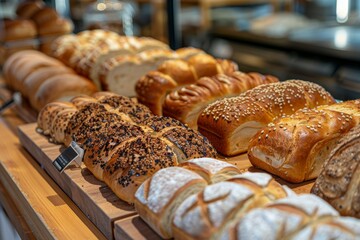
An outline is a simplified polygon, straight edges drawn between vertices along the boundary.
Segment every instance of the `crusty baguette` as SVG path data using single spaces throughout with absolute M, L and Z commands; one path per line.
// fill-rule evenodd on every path
M 205 77 L 201 78 L 193 84 L 185 86 L 172 92 L 166 96 L 163 107 L 163 112 L 164 116 L 169 116 L 179 120 L 194 129 L 197 129 L 197 124 L 198 118 L 202 111 L 211 103 L 219 99 L 236 96 L 250 89 L 262 84 L 278 82 L 278 78 L 269 75 L 265 76 L 257 73 L 251 73 L 247 74 L 237 71 L 228 75 L 220 74 L 210 77 Z
M 346 215 L 360 218 L 360 210 L 359 206 L 360 202 L 360 166 L 359 162 L 360 132 L 360 126 L 358 125 L 345 134 L 335 143 L 335 147 L 331 147 L 331 152 L 325 160 L 318 178 L 316 180 L 311 192 L 322 198 L 332 205 L 335 209 L 339 211 L 341 215 Z
M 277 118 L 292 114 L 297 110 L 303 108 L 313 108 L 318 105 L 327 104 L 331 104 L 335 102 L 333 98 L 327 91 L 317 84 L 298 80 L 289 80 L 284 82 L 267 84 L 261 85 L 246 92 L 237 97 L 223 99 L 210 104 L 202 113 L 199 117 L 198 122 L 198 127 L 200 132 L 207 137 L 220 153 L 229 156 L 235 155 L 247 151 L 249 141 L 256 133 L 260 129 Z
M 136 91 L 139 101 L 149 107 L 154 114 L 158 115 L 162 115 L 162 108 L 166 95 L 173 90 L 184 85 L 195 83 L 200 78 L 206 76 L 213 76 L 220 73 L 230 73 L 237 70 L 237 65 L 229 60 L 217 60 L 206 54 L 199 54 L 190 58 L 186 61 L 182 60 L 175 60 L 167 61 L 158 67 L 156 71 L 149 72 L 138 80 L 136 84 Z
M 140 186 L 135 195 L 135 207 L 141 218 L 157 232 L 162 238 L 167 239 L 173 237 L 171 227 L 173 217 L 177 208 L 187 197 L 200 191 L 207 185 L 207 182 L 199 175 L 187 169 L 179 167 L 169 167 L 158 171 L 153 176 L 149 178 Z
M 349 131 L 360 123 L 360 100 L 353 100 L 326 106 L 320 106 L 315 109 L 305 109 L 297 111 L 294 115 L 279 119 L 257 133 L 250 142 L 249 146 L 248 155 L 249 159 L 254 166 L 258 167 L 277 175 L 286 180 L 292 182 L 300 182 L 315 178 L 319 175 L 322 165 L 327 159 L 331 150 L 336 146 L 337 142 L 341 135 Z
M 173 232 L 176 239 L 218 239 L 219 235 L 223 229 L 234 221 L 242 216 L 252 209 L 263 206 L 277 199 L 288 196 L 284 188 L 279 184 L 272 180 L 270 175 L 262 173 L 254 173 L 258 177 L 248 177 L 253 174 L 248 172 L 248 176 L 244 176 L 244 181 L 232 182 L 221 182 L 205 187 L 203 191 L 187 198 L 179 207 L 175 214 L 173 222 Z M 266 189 L 275 187 L 280 191 L 269 191 Z M 245 184 L 242 182 L 251 182 Z M 270 181 L 273 183 L 269 185 Z M 255 179 L 259 180 L 253 181 Z

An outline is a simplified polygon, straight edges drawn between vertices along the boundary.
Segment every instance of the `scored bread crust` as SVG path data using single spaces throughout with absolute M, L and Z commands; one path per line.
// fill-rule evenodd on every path
M 312 193 L 322 198 L 332 205 L 335 209 L 339 211 L 341 215 L 345 215 L 360 218 L 360 191 L 359 187 L 360 183 L 360 173 L 359 148 L 360 126 L 356 126 L 347 133 L 342 136 L 336 143 L 335 147 L 332 148 L 330 153 L 325 160 L 318 178 L 316 180 L 314 185 L 311 190 Z
M 360 123 L 360 101 L 354 100 L 327 106 L 320 106 L 314 109 L 305 109 L 297 111 L 294 115 L 280 119 L 270 124 L 255 135 L 249 143 L 248 158 L 253 165 L 275 174 L 288 181 L 293 182 L 301 182 L 318 177 L 322 165 L 328 157 L 331 151 L 336 145 L 339 138 L 343 134 L 349 131 Z
M 198 120 L 198 128 L 201 133 L 206 136 L 219 152 L 227 156 L 232 156 L 247 151 L 249 141 L 256 133 L 259 130 L 275 119 L 294 113 L 296 110 L 304 108 L 312 108 L 318 105 L 331 104 L 335 102 L 333 98 L 327 91 L 317 84 L 298 80 L 288 80 L 288 81 L 277 83 L 264 84 L 249 90 L 237 97 L 222 99 L 211 104 L 203 111 Z

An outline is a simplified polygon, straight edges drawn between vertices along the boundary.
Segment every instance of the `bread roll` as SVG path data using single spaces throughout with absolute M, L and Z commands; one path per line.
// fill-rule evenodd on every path
M 157 115 L 162 115 L 162 107 L 167 93 L 176 88 L 185 85 L 195 83 L 200 78 L 206 76 L 213 76 L 219 73 L 224 73 L 225 71 L 216 59 L 206 54 L 200 54 L 193 56 L 186 61 L 182 60 L 175 60 L 167 61 L 158 67 L 157 71 L 151 71 L 141 77 L 136 84 L 136 91 L 139 101 L 150 108 L 153 113 Z M 236 64 L 232 63 L 233 69 L 226 69 L 228 72 L 237 70 Z M 225 62 L 229 60 L 221 60 Z
M 55 19 L 47 22 L 43 22 L 42 24 L 38 26 L 38 33 L 40 36 L 49 35 L 58 35 L 67 34 L 72 32 L 74 27 L 72 22 L 70 20 L 59 17 Z
M 105 182 L 119 198 L 129 203 L 134 203 L 134 195 L 137 189 L 141 184 L 144 181 L 151 176 L 157 171 L 163 168 L 177 165 L 177 157 L 174 151 L 162 140 L 160 138 L 154 137 L 149 134 L 144 134 L 130 141 L 124 142 L 111 157 L 105 168 L 103 176 Z
M 47 104 L 47 103 L 58 100 L 69 100 L 73 97 L 80 94 L 85 94 L 90 95 L 97 90 L 94 84 L 87 79 L 86 79 L 74 74 L 63 74 L 61 75 L 56 75 L 50 78 L 40 86 L 34 97 L 33 106 L 35 109 L 39 110 Z
M 53 126 L 52 123 L 53 120 L 59 112 L 65 109 L 70 109 L 74 108 L 73 104 L 66 102 L 53 102 L 48 104 L 43 108 L 42 108 L 38 115 L 37 122 L 39 131 L 43 133 L 45 135 L 49 135 L 50 133 L 51 127 Z
M 83 160 L 87 168 L 93 173 L 95 177 L 102 181 L 104 180 L 103 175 L 104 169 L 110 158 L 121 144 L 122 143 L 138 136 L 144 134 L 144 130 L 140 127 L 136 125 L 130 124 L 124 121 L 117 115 L 113 113 L 106 113 L 112 116 L 102 121 L 101 125 L 94 123 L 93 127 L 88 129 L 89 133 L 93 131 L 86 139 L 83 145 L 85 152 Z M 120 118 L 120 120 L 116 119 Z
M 171 227 L 172 220 L 176 210 L 181 203 L 188 197 L 193 194 L 195 194 L 202 190 L 207 184 L 207 183 L 202 177 L 195 173 L 186 169 L 178 167 L 168 167 L 170 168 L 161 169 L 143 183 L 136 192 L 135 197 L 135 207 L 141 218 L 157 232 L 163 239 L 173 238 Z
M 56 10 L 50 7 L 44 6 L 33 14 L 31 17 L 32 20 L 39 26 L 43 25 L 44 23 L 51 22 L 59 18 L 59 14 L 56 11 Z
M 360 218 L 360 166 L 359 162 L 360 130 L 360 126 L 356 126 L 347 133 L 341 136 L 341 138 L 335 142 L 335 146 L 330 148 L 331 152 L 327 157 L 318 178 L 316 180 L 311 192 L 322 198 L 332 205 L 335 209 L 339 211 L 341 215 L 346 215 Z
M 211 158 L 195 158 L 197 159 L 192 159 L 179 164 L 179 167 L 181 167 L 197 173 L 198 174 L 208 182 L 206 183 L 212 184 L 223 181 L 241 173 L 241 171 L 235 166 L 229 163 L 219 160 Z
M 30 18 L 45 6 L 44 2 L 40 0 L 38 1 L 24 1 L 19 4 L 18 5 L 16 9 L 16 14 L 21 18 L 25 19 L 29 19 Z
M 36 27 L 33 21 L 24 19 L 17 19 L 15 20 L 6 20 L 0 21 L 0 42 L 5 43 L 5 42 L 12 43 L 9 41 L 26 40 L 30 40 L 35 38 L 37 33 Z
M 237 97 L 220 100 L 215 102 L 207 107 L 198 118 L 198 127 L 200 132 L 209 139 L 219 152 L 227 156 L 232 156 L 247 151 L 248 145 L 251 138 L 262 128 L 277 118 L 292 114 L 297 110 L 303 108 L 313 108 L 318 105 L 327 104 L 331 104 L 335 102 L 332 96 L 324 89 L 317 84 L 298 80 L 291 80 L 283 82 L 267 84 L 261 85 L 246 92 Z
M 20 87 L 20 92 L 24 95 L 22 96 L 29 97 L 35 95 L 38 89 L 46 80 L 55 75 L 57 75 L 67 73 L 74 73 L 73 70 L 67 67 L 63 66 L 47 66 L 49 67 L 44 67 L 36 70 L 29 74 L 23 81 L 21 86 Z
M 197 129 L 197 124 L 198 118 L 202 111 L 211 103 L 222 98 L 236 96 L 245 91 L 262 84 L 278 82 L 278 78 L 271 76 L 266 76 L 256 73 L 251 73 L 247 74 L 236 71 L 228 75 L 220 74 L 210 77 L 205 77 L 201 78 L 193 84 L 185 86 L 177 90 L 175 90 L 166 96 L 163 107 L 163 114 L 177 119 L 186 124 L 193 129 Z
M 259 174 L 255 177 L 248 177 L 252 173 L 248 173 L 248 176 L 244 176 L 245 182 L 250 180 L 250 184 L 244 184 L 240 181 L 236 182 L 221 182 L 208 186 L 200 193 L 189 197 L 181 204 L 175 214 L 173 225 L 173 232 L 176 239 L 217 239 L 222 230 L 233 221 L 244 215 L 253 208 L 260 207 L 277 199 L 282 198 L 287 196 L 286 192 L 280 185 L 273 182 L 271 176 L 264 174 Z M 268 190 L 274 187 L 280 190 Z
M 337 140 L 346 133 L 359 124 L 360 120 L 360 101 L 354 100 L 327 106 L 320 106 L 315 109 L 305 109 L 297 111 L 294 115 L 279 119 L 262 130 L 257 133 L 250 142 L 249 146 L 248 155 L 250 162 L 255 166 L 270 172 L 288 181 L 296 183 L 315 178 L 319 175 L 322 165 L 328 158 L 330 152 L 336 145 Z

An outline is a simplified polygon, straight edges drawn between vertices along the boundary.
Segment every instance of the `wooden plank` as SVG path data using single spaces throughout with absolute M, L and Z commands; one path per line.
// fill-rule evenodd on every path
M 17 232 L 22 240 L 32 239 L 36 239 L 27 223 L 26 222 L 24 218 L 20 213 L 17 206 L 15 204 L 11 199 L 11 198 L 9 194 L 5 189 L 5 188 L 0 181 L 0 198 L 1 206 L 2 206 L 10 221 L 15 228 Z
M 37 239 L 105 239 L 105 237 L 61 190 L 20 145 L 18 138 L 11 132 L 0 117 L 0 129 L 2 141 L 0 141 L 0 181 L 11 198 L 16 204 L 20 213 L 23 217 Z
M 134 207 L 120 200 L 111 190 L 106 184 L 95 178 L 92 174 L 84 165 L 79 168 L 73 165 L 60 174 L 51 163 L 61 152 L 62 146 L 49 143 L 47 138 L 35 131 L 36 123 L 23 125 L 19 127 L 19 137 L 22 144 L 39 163 L 45 170 L 63 190 L 77 205 L 84 213 L 102 232 L 108 239 L 113 239 L 113 224 L 115 220 L 125 218 L 136 214 Z
M 140 240 L 144 240 L 148 239 L 155 240 L 161 239 L 161 237 L 156 233 L 137 215 L 138 216 L 133 216 L 128 218 L 116 221 L 114 225 L 114 235 L 116 240 L 128 240 L 133 239 Z

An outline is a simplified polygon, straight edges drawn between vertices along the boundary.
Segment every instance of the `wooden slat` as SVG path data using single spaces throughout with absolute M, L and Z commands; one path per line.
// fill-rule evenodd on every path
M 21 146 L 16 136 L 10 131 L 0 117 L 0 130 L 2 139 L 0 142 L 0 180 L 11 199 L 16 202 L 19 212 L 31 229 L 34 235 L 38 239 L 105 239 L 104 235 L 94 226 L 76 206 L 26 152 Z
M 154 232 L 139 216 L 133 216 L 128 218 L 116 221 L 114 225 L 114 235 L 116 240 L 131 240 L 129 239 L 144 240 L 146 239 L 157 240 L 162 238 Z
M 120 200 L 111 190 L 106 184 L 96 179 L 88 169 L 84 166 L 80 168 L 73 166 L 67 169 L 61 174 L 58 172 L 52 164 L 52 161 L 58 156 L 62 149 L 61 145 L 56 145 L 48 142 L 48 139 L 35 131 L 36 123 L 24 125 L 19 127 L 19 137 L 22 144 L 62 189 L 79 207 L 84 213 L 103 233 L 109 239 L 113 239 L 113 224 L 115 220 L 129 217 L 136 214 L 134 207 Z

